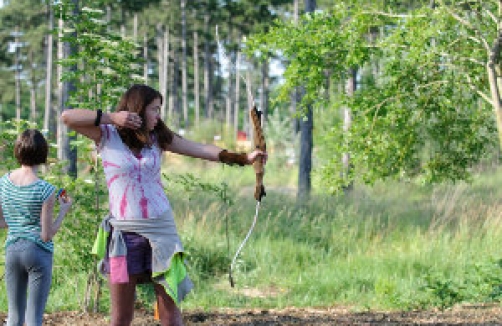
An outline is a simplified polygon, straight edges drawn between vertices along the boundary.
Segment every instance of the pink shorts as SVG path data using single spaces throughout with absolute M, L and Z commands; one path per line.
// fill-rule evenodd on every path
M 151 274 L 152 270 L 151 266 L 152 264 L 152 249 L 149 242 L 145 237 L 133 232 L 123 232 L 123 238 L 127 248 L 127 254 L 126 258 L 127 264 L 127 270 L 129 275 L 138 275 Z M 108 247 L 111 236 L 111 232 L 107 245 L 107 250 L 103 265 L 103 269 L 108 275 L 110 272 L 110 264 L 109 260 Z

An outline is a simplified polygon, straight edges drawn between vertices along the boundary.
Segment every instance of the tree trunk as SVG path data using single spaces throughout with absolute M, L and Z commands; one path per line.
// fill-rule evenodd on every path
M 349 70 L 348 78 L 346 82 L 346 86 L 345 91 L 348 96 L 353 96 L 357 88 L 357 69 L 353 68 Z M 343 179 L 350 180 L 350 176 L 349 176 L 351 168 L 350 157 L 350 153 L 342 153 L 342 164 L 343 168 L 342 172 L 343 176 Z M 351 111 L 349 107 L 343 107 L 343 122 L 344 120 L 343 128 L 344 132 L 348 133 L 351 127 L 352 119 Z M 353 190 L 353 183 L 352 181 L 343 186 L 343 191 L 347 194 Z
M 300 130 L 301 134 L 300 143 L 300 157 L 299 166 L 298 189 L 297 197 L 300 202 L 307 200 L 310 196 L 311 188 L 312 153 L 313 145 L 313 112 L 311 104 L 307 104 L 305 115 L 300 121 Z M 315 0 L 305 0 L 305 9 L 306 13 L 315 12 L 316 4 Z M 300 96 L 303 96 L 303 90 Z
M 15 40 L 14 38 L 15 46 L 14 60 L 15 74 L 15 96 L 16 116 L 16 120 L 20 122 L 21 116 L 21 91 L 20 68 L 20 42 L 19 38 L 20 32 L 18 25 L 15 28 Z
M 125 24 L 126 20 L 125 10 L 123 6 L 120 6 L 121 21 L 120 24 L 120 33 L 122 37 L 125 37 L 126 35 L 126 28 Z
M 173 35 L 172 40 L 173 38 L 172 55 L 173 60 L 173 64 L 172 75 L 173 73 L 172 82 L 172 88 L 170 102 L 170 106 L 171 116 L 177 115 L 173 121 L 179 128 L 180 124 L 180 119 L 179 94 L 179 49 L 176 45 L 178 39 Z
M 214 83 L 214 87 L 221 95 L 217 101 L 217 104 L 215 105 L 214 118 L 221 122 L 221 133 L 223 134 L 226 124 L 226 109 L 225 111 L 227 101 L 227 97 L 225 93 L 225 80 L 222 78 L 215 78 Z M 219 63 L 215 60 L 214 62 L 215 76 L 224 76 L 223 65 Z M 227 83 L 228 85 L 228 80 Z
M 268 112 L 269 94 L 269 62 L 265 60 L 262 64 L 261 74 L 262 76 L 262 80 L 261 82 L 262 86 L 262 90 L 260 99 L 260 103 L 261 109 L 263 116 L 263 124 L 266 124 Z
M 45 97 L 45 102 L 44 119 L 43 130 L 45 134 L 50 134 L 50 123 L 52 116 L 52 75 L 53 53 L 53 37 L 52 33 L 54 21 L 54 17 L 51 5 L 47 5 L 48 15 L 48 29 L 49 31 L 46 37 L 46 74 Z
M 136 43 L 137 40 L 138 30 L 138 14 L 136 13 L 134 13 L 133 24 L 133 39 Z
M 195 120 L 195 126 L 198 127 L 200 120 L 200 93 L 199 89 L 200 85 L 199 76 L 199 64 L 198 41 L 198 37 L 197 24 L 194 28 L 193 37 L 193 49 L 194 71 L 194 98 Z M 194 12 L 194 19 L 196 22 L 196 15 Z
M 305 114 L 300 120 L 300 151 L 299 166 L 298 189 L 297 198 L 301 203 L 309 199 L 311 190 L 311 180 L 312 160 L 313 138 L 313 112 L 311 104 L 307 104 Z M 303 91 L 300 95 L 303 96 Z
M 56 74 L 57 72 L 57 95 L 58 113 L 62 113 L 64 109 L 63 88 L 63 84 L 62 79 L 63 69 L 61 64 L 58 64 Z M 63 160 L 63 146 L 62 146 L 64 139 L 63 134 L 67 135 L 67 130 L 65 126 L 61 121 L 61 119 L 56 119 L 57 123 L 57 145 L 58 143 L 57 152 L 57 156 L 59 160 Z M 60 17 L 58 20 L 58 33 L 59 31 L 57 46 L 57 57 L 58 61 L 63 60 L 64 58 L 64 45 L 62 39 L 62 31 L 64 27 L 64 22 Z
M 30 93 L 30 116 L 29 120 L 36 123 L 37 114 L 36 105 L 36 84 L 37 86 L 36 75 L 35 66 L 33 52 L 31 49 L 29 52 L 30 74 L 30 83 L 29 87 Z
M 317 6 L 316 5 L 316 0 L 305 0 L 305 12 L 307 13 L 311 13 L 315 11 Z
M 163 52 L 163 65 L 164 63 L 163 71 L 164 89 L 164 93 L 165 93 L 162 105 L 161 115 L 163 120 L 166 121 L 167 116 L 166 115 L 167 97 L 170 83 L 169 80 L 168 76 L 169 66 L 169 30 L 168 26 L 166 26 L 164 32 L 164 38 L 163 43 L 164 47 Z
M 250 121 L 250 117 L 248 113 L 255 104 L 253 95 L 252 90 L 252 82 L 251 73 L 250 69 L 246 69 L 246 96 L 247 98 L 245 112 L 243 115 L 243 130 L 247 133 L 245 134 L 250 136 L 253 134 L 252 129 L 252 127 Z M 263 118 L 261 122 L 263 123 Z
M 499 143 L 502 148 L 502 111 L 501 92 L 498 83 L 497 65 L 494 60 L 490 59 L 487 65 L 487 70 L 490 88 L 491 91 L 492 105 L 494 109 L 496 117 L 496 121 L 499 138 Z
M 211 120 L 215 115 L 215 102 L 213 94 L 214 89 L 219 89 L 214 85 L 216 84 L 214 76 L 215 72 L 215 67 L 217 66 L 216 59 L 214 59 L 211 55 L 209 58 L 208 84 L 208 90 L 210 93 L 209 97 L 207 97 L 208 105 L 208 116 Z
M 225 106 L 226 110 L 225 111 L 225 118 L 226 126 L 227 128 L 231 128 L 232 123 L 230 122 L 232 121 L 231 116 L 232 103 L 231 98 L 232 94 L 231 90 L 232 90 L 231 86 L 232 82 L 231 83 L 231 78 L 228 78 L 228 86 L 227 93 L 225 99 Z
M 106 7 L 106 16 L 107 28 L 107 32 L 110 32 L 111 24 L 111 7 L 112 6 L 108 5 Z
M 164 100 L 166 97 L 166 81 L 164 77 L 165 76 L 164 71 L 165 64 L 164 63 L 164 34 L 163 27 L 158 23 L 156 30 L 157 55 L 158 65 L 158 78 L 159 90 Z M 162 104 L 161 111 L 161 117 L 163 117 L 163 113 L 165 105 L 165 99 Z
M 185 129 L 189 127 L 188 97 L 187 74 L 187 44 L 186 11 L 186 0 L 181 0 L 181 12 L 182 18 L 181 16 L 182 26 L 182 40 L 181 44 L 182 48 L 182 94 L 183 112 L 184 126 Z
M 204 16 L 204 29 L 205 33 L 204 56 L 204 95 L 205 101 L 204 105 L 206 118 L 212 118 L 212 108 L 213 104 L 212 89 L 212 84 L 211 80 L 212 74 L 212 59 L 210 43 L 210 36 L 209 23 L 210 17 L 208 12 Z
M 76 147 L 71 147 L 70 145 L 71 141 L 75 139 L 75 136 L 69 136 L 66 126 L 59 123 L 60 125 L 61 142 L 57 143 L 62 150 L 61 155 L 61 160 L 68 161 L 69 164 L 66 172 L 70 175 L 75 178 L 77 177 L 77 151 Z M 60 115 L 64 109 L 72 109 L 72 107 L 66 107 L 70 94 L 76 90 L 76 86 L 74 82 L 63 82 L 60 100 Z M 65 41 L 61 50 L 63 56 L 68 57 L 77 51 L 76 47 Z M 78 0 L 73 0 L 72 3 L 73 6 L 72 11 L 72 15 L 78 15 Z M 69 68 L 70 72 L 74 72 L 78 69 L 75 64 Z M 73 37 L 77 38 L 76 32 L 74 32 Z
M 294 0 L 293 7 L 293 19 L 296 25 L 298 23 L 299 13 L 299 0 Z
M 148 62 L 149 64 L 148 53 L 148 37 L 146 32 L 145 32 L 143 40 L 143 56 L 144 60 L 143 71 L 143 75 L 144 83 L 147 84 L 148 84 L 148 71 L 149 67 Z
M 500 86 L 499 81 L 500 77 L 499 73 L 499 69 L 502 46 L 502 24 L 499 22 L 498 31 L 497 38 L 496 38 L 489 54 L 488 61 L 486 66 L 488 78 L 491 94 L 491 103 L 495 112 L 496 122 L 498 132 L 499 140 L 499 145 L 502 149 L 502 103 Z M 499 7 L 498 9 L 499 17 L 502 13 L 502 1 L 499 1 Z
M 231 97 L 232 99 L 232 76 L 230 66 L 232 64 L 230 60 L 232 59 L 228 58 L 229 62 L 228 76 L 227 81 L 227 90 L 225 100 L 225 118 L 226 128 L 231 128 L 232 124 L 232 102 Z
M 236 140 L 238 130 L 239 120 L 240 88 L 240 60 L 241 54 L 239 50 L 237 50 L 235 68 L 235 90 L 234 111 L 234 118 L 233 124 L 234 130 L 234 136 Z
M 293 135 L 292 139 L 295 139 L 298 133 L 300 128 L 299 124 L 299 120 L 296 116 L 297 111 L 298 103 L 301 99 L 300 94 L 298 88 L 295 88 L 292 93 L 291 96 L 291 102 L 290 111 L 292 119 L 291 120 L 291 130 Z M 293 20 L 296 25 L 298 23 L 299 13 L 299 0 L 294 0 L 293 15 Z

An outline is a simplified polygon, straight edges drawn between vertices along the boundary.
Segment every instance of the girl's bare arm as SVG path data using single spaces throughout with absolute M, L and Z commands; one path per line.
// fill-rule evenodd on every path
M 4 217 L 3 212 L 1 205 L 0 206 L 0 228 L 6 228 L 8 227 Z
M 223 149 L 215 145 L 198 143 L 175 135 L 172 142 L 168 147 L 169 151 L 179 154 L 196 158 L 199 158 L 211 161 L 219 161 L 219 154 Z M 267 158 L 267 154 L 259 150 L 255 150 L 247 154 L 247 164 L 251 164 L 259 158 L 263 159 L 265 163 Z
M 100 127 L 95 125 L 98 111 L 82 109 L 69 109 L 62 112 L 61 118 L 62 122 L 70 128 L 98 143 L 100 142 L 102 133 Z M 122 111 L 118 112 L 108 113 L 103 112 L 100 119 L 99 124 L 113 124 L 120 127 L 135 129 L 141 126 L 141 118 L 135 113 L 127 111 Z
M 57 217 L 54 221 L 54 210 L 56 199 L 56 192 L 43 203 L 41 214 L 41 237 L 42 241 L 46 242 L 51 240 L 59 230 L 61 226 L 62 222 L 64 218 L 68 212 L 72 204 L 71 198 L 66 197 L 66 199 L 58 198 L 60 205 L 59 212 Z

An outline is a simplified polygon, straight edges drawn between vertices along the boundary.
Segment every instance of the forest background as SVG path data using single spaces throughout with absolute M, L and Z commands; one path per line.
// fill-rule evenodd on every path
M 97 225 L 107 208 L 104 178 L 91 144 L 63 127 L 58 118 L 62 110 L 74 107 L 113 110 L 118 95 L 133 83 L 145 83 L 159 89 L 164 96 L 162 115 L 172 129 L 188 138 L 237 150 L 249 150 L 252 132 L 247 111 L 254 102 L 263 113 L 263 122 L 270 157 L 265 178 L 267 190 L 253 237 L 233 267 L 236 289 L 228 285 L 228 269 L 232 255 L 247 232 L 254 213 L 254 171 L 166 155 L 163 176 L 189 258 L 196 289 L 182 308 L 320 306 L 346 305 L 359 309 L 384 309 L 446 308 L 461 302 L 500 302 L 502 278 L 499 172 L 502 131 L 501 79 L 502 3 L 498 1 L 280 1 L 188 1 L 182 0 L 116 1 L 108 0 L 70 1 L 0 0 L 0 106 L 3 172 L 13 168 L 12 143 L 20 129 L 30 126 L 42 129 L 53 146 L 50 162 L 42 177 L 68 190 L 75 198 L 75 208 L 57 239 L 54 281 L 48 309 L 54 311 L 81 309 L 99 311 L 108 310 L 108 297 L 90 251 Z M 152 290 L 146 286 L 139 291 L 138 302 L 150 308 Z M 6 296 L 0 296 L 0 311 L 6 311 Z

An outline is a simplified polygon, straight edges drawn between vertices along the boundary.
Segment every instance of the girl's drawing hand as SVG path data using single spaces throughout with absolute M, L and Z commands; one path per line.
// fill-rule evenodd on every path
M 247 158 L 251 165 L 252 164 L 257 160 L 261 160 L 264 165 L 266 164 L 268 157 L 268 153 L 260 150 L 254 150 L 254 151 L 248 154 L 247 153 Z
M 136 113 L 127 111 L 120 111 L 118 112 L 110 113 L 110 119 L 112 120 L 113 124 L 119 127 L 122 127 L 132 129 L 138 129 L 142 124 L 142 120 L 140 116 Z

